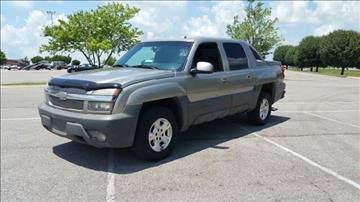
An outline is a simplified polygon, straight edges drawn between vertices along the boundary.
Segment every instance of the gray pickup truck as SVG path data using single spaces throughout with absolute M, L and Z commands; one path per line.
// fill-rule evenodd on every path
M 192 125 L 210 121 L 239 113 L 247 113 L 249 122 L 259 125 L 268 123 L 271 112 L 271 105 L 283 97 L 285 93 L 284 70 L 279 62 L 272 62 L 266 61 L 250 46 L 246 42 L 228 39 L 200 38 L 194 38 L 175 41 L 155 41 L 139 43 L 131 49 L 115 63 L 113 68 L 76 73 L 57 77 L 50 79 L 45 90 L 45 102 L 39 105 L 39 112 L 43 126 L 48 130 L 60 136 L 68 138 L 74 141 L 98 147 L 123 148 L 130 147 L 141 158 L 152 161 L 163 159 L 173 150 L 178 133 L 187 129 Z

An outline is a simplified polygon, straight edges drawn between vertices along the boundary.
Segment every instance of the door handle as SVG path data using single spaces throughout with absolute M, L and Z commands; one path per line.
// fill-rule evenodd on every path
M 227 83 L 228 81 L 228 79 L 226 78 L 222 78 L 220 79 L 222 83 Z
M 251 79 L 251 75 L 247 75 L 246 77 L 247 79 Z

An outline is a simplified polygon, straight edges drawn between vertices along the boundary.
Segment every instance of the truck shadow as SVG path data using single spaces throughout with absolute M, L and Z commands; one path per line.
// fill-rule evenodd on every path
M 246 119 L 244 117 L 234 116 L 191 127 L 189 130 L 179 135 L 176 147 L 174 151 L 170 156 L 163 160 L 158 162 L 148 162 L 138 159 L 127 149 L 113 149 L 113 170 L 108 170 L 108 159 L 111 149 L 101 149 L 90 146 L 72 142 L 66 143 L 53 147 L 53 153 L 63 159 L 76 165 L 84 167 L 89 169 L 120 174 L 134 173 L 154 167 L 160 166 L 178 159 L 180 159 L 209 148 L 220 149 L 228 149 L 228 147 L 219 145 L 222 143 L 239 138 L 243 138 L 253 132 L 259 131 L 283 123 L 291 118 L 287 117 L 273 115 L 269 123 L 264 126 L 252 126 L 246 123 Z

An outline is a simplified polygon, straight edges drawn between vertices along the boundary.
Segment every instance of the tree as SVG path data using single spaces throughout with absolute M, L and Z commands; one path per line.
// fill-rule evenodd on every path
M 291 46 L 288 48 L 288 52 L 287 50 L 284 60 L 285 63 L 283 64 L 291 66 L 299 65 L 301 66 L 301 70 L 302 70 L 302 66 L 299 63 L 298 56 L 298 52 L 297 47 Z
M 70 56 L 56 55 L 54 55 L 51 59 L 51 61 L 62 61 L 66 63 L 66 64 L 70 64 L 70 63 L 72 59 Z
M 360 68 L 360 33 L 356 31 L 346 30 L 336 30 L 325 36 L 321 42 L 320 47 L 321 47 L 320 51 L 320 55 L 323 62 L 327 65 L 336 67 L 341 68 L 341 75 L 344 75 L 345 68 L 350 67 L 355 67 Z
M 40 56 L 35 56 L 31 58 L 31 62 L 34 64 L 39 62 L 43 60 L 44 60 L 44 58 Z
M 5 54 L 1 49 L 0 51 L 0 65 L 5 64 L 7 59 L 6 60 L 6 56 Z
M 316 67 L 316 72 L 318 72 L 318 67 L 323 66 L 324 66 L 320 56 L 320 45 L 321 39 L 320 37 L 308 36 L 301 40 L 298 47 L 298 60 L 301 61 L 303 67 L 310 67 L 312 72 L 312 67 Z
M 106 62 L 104 59 L 103 64 L 110 65 L 114 65 L 115 61 L 116 63 L 116 58 L 114 57 L 110 57 Z
M 285 64 L 287 69 L 288 65 L 287 63 L 286 65 L 285 58 L 287 51 L 293 46 L 287 45 L 283 45 L 281 46 L 280 46 L 275 49 L 273 59 L 277 61 L 280 61 L 284 66 Z
M 73 60 L 71 64 L 74 65 L 80 65 L 81 62 L 78 60 Z
M 249 0 L 246 8 L 245 9 L 245 18 L 241 23 L 238 15 L 234 16 L 233 23 L 227 25 L 227 29 L 226 33 L 232 38 L 246 41 L 254 47 L 258 51 L 264 56 L 269 54 L 271 49 L 278 44 L 281 40 L 280 36 L 278 32 L 278 28 L 275 28 L 275 24 L 277 23 L 278 19 L 271 19 L 271 8 L 266 8 L 262 2 L 258 2 L 254 7 L 254 0 Z
M 24 57 L 26 58 L 21 59 L 20 64 L 20 66 L 26 66 L 30 64 L 30 59 L 29 61 L 28 57 Z
M 52 57 L 50 56 L 45 56 L 44 59 L 45 60 L 50 62 L 51 60 L 52 62 Z
M 40 49 L 41 52 L 49 52 L 54 54 L 60 52 L 73 52 L 78 51 L 82 53 L 90 64 L 94 65 L 97 63 L 100 67 L 102 58 L 106 57 L 105 62 L 115 53 L 129 49 L 132 46 L 139 41 L 139 37 L 143 32 L 137 28 L 134 28 L 129 22 L 139 11 L 137 7 L 132 7 L 115 2 L 112 2 L 98 7 L 97 9 L 88 11 L 79 11 L 67 16 L 67 20 L 58 20 L 58 25 L 46 26 L 43 30 L 44 37 L 49 37 L 48 43 L 41 46 Z

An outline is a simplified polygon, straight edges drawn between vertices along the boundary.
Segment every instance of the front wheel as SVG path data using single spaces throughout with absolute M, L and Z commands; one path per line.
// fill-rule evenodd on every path
M 175 117 L 172 111 L 167 108 L 163 107 L 151 107 L 153 108 L 146 109 L 141 113 L 137 128 L 135 140 L 133 145 L 132 150 L 136 155 L 143 159 L 150 161 L 157 161 L 166 158 L 172 151 L 174 147 L 177 136 L 178 130 L 177 122 Z
M 259 96 L 256 107 L 253 111 L 248 112 L 247 115 L 249 122 L 256 125 L 263 125 L 267 123 L 268 123 L 271 113 L 271 105 L 272 105 L 271 101 L 271 97 L 268 93 L 264 92 L 261 92 Z

